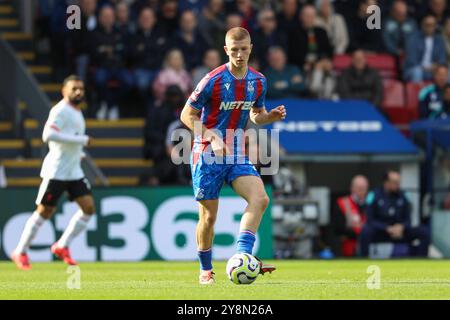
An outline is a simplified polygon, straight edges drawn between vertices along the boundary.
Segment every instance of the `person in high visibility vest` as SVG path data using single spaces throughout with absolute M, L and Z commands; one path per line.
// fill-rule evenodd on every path
M 366 219 L 365 213 L 366 207 L 366 199 L 369 188 L 369 183 L 367 178 L 362 175 L 358 175 L 352 178 L 350 189 L 350 195 L 338 198 L 336 202 L 335 208 L 331 217 L 334 235 L 339 239 L 340 243 L 337 254 L 343 256 L 348 257 L 355 256 L 357 252 L 358 239 Z

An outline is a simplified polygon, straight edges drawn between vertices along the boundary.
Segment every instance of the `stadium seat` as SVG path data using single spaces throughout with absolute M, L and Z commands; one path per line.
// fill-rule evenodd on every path
M 389 79 L 384 79 L 383 82 L 384 95 L 382 105 L 383 108 L 403 108 L 405 105 L 404 86 L 402 82 L 397 80 Z
M 333 66 L 335 70 L 339 73 L 343 70 L 347 68 L 351 65 L 351 59 L 352 59 L 350 55 L 342 54 L 340 55 L 335 55 L 333 58 Z
M 409 111 L 411 116 L 411 120 L 415 120 L 418 119 L 419 115 L 419 94 L 420 90 L 429 84 L 429 82 L 416 83 L 412 82 L 408 82 L 406 85 L 406 103 L 405 105 Z
M 384 95 L 382 105 L 383 112 L 387 115 L 389 119 L 393 124 L 402 125 L 408 124 L 410 121 L 410 112 L 405 106 L 404 86 L 402 82 L 397 80 L 389 79 L 384 79 L 383 81 Z
M 390 55 L 384 54 L 371 54 L 367 56 L 367 64 L 372 68 L 377 70 L 383 79 L 394 79 L 398 77 L 398 71 L 396 61 L 394 57 Z M 335 71 L 339 74 L 345 69 L 351 65 L 352 56 L 344 54 L 342 55 L 335 55 L 333 58 L 333 64 Z
M 398 74 L 397 66 L 395 58 L 393 56 L 385 54 L 376 54 L 372 55 L 367 55 L 367 62 L 369 66 L 379 71 L 380 75 L 383 79 L 393 79 L 397 78 Z

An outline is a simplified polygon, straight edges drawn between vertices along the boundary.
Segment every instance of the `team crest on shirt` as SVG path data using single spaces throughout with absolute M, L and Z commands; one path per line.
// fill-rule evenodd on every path
M 253 92 L 254 90 L 253 81 L 249 81 L 248 83 L 247 90 L 249 92 Z

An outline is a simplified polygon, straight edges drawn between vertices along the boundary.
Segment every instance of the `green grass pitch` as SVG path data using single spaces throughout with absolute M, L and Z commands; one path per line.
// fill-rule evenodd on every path
M 252 285 L 235 285 L 229 281 L 225 274 L 225 262 L 215 262 L 216 284 L 212 286 L 200 286 L 197 281 L 198 273 L 198 264 L 194 262 L 179 262 L 95 263 L 81 263 L 81 289 L 67 289 L 68 274 L 66 266 L 60 262 L 46 263 L 34 263 L 32 271 L 20 271 L 10 262 L 0 262 L 0 299 L 180 299 L 213 299 L 217 300 L 230 299 L 244 300 L 249 299 L 424 299 L 450 299 L 450 261 L 446 260 L 338 260 L 328 261 L 306 260 L 272 261 L 278 268 L 272 275 L 260 276 Z M 370 265 L 378 266 L 380 271 L 380 289 L 368 289 L 367 280 L 372 275 L 366 272 Z

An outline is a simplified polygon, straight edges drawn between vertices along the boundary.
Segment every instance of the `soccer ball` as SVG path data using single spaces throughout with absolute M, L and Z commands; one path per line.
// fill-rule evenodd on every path
M 260 272 L 260 264 L 258 260 L 253 256 L 249 254 L 245 253 L 237 253 L 229 259 L 226 267 L 226 271 L 229 278 L 233 283 L 238 284 L 249 284 L 253 283 L 256 279 Z

